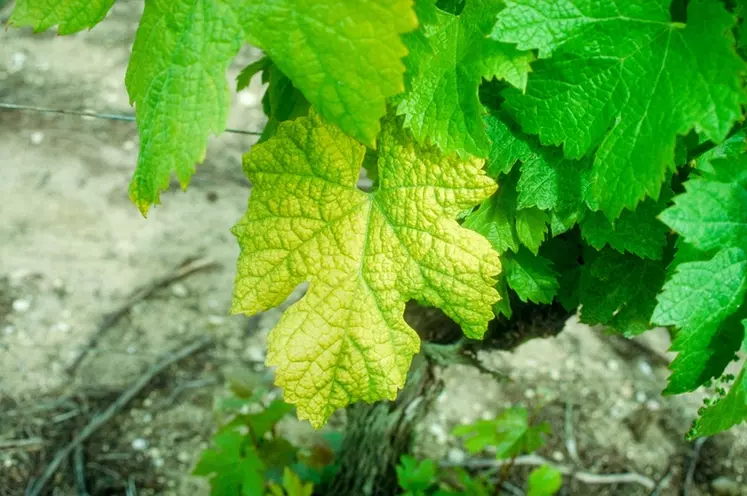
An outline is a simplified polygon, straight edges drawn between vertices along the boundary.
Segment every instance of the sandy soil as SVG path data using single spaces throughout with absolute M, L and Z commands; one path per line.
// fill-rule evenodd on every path
M 213 139 L 206 159 L 185 194 L 175 186 L 162 198 L 163 204 L 144 219 L 127 199 L 127 185 L 137 157 L 137 134 L 133 123 L 0 110 L 0 468 L 0 495 L 21 495 L 32 476 L 38 476 L 54 453 L 160 356 L 205 335 L 214 336 L 216 345 L 161 374 L 124 412 L 86 443 L 84 468 L 90 494 L 122 494 L 128 484 L 138 487 L 138 494 L 206 495 L 206 483 L 187 474 L 214 427 L 213 399 L 224 391 L 224 371 L 229 367 L 253 367 L 264 359 L 264 338 L 283 310 L 279 308 L 251 318 L 228 316 L 237 246 L 229 230 L 244 211 L 250 189 L 240 170 L 240 157 L 255 142 L 252 136 L 229 134 Z M 660 494 L 680 494 L 693 447 L 682 439 L 703 397 L 661 398 L 659 394 L 666 382 L 666 332 L 654 331 L 640 340 L 651 352 L 643 353 L 573 321 L 558 338 L 528 343 L 512 354 L 496 353 L 483 357 L 486 364 L 510 378 L 504 382 L 458 365 L 441 371 L 446 387 L 418 436 L 419 452 L 458 463 L 467 456 L 447 433 L 458 423 L 489 417 L 515 402 L 544 405 L 542 416 L 553 424 L 554 434 L 541 454 L 559 463 L 598 473 L 636 472 L 656 481 L 668 474 Z M 91 32 L 65 37 L 14 29 L 0 30 L 0 102 L 131 114 L 122 80 L 142 1 L 119 0 L 105 22 Z M 747 429 L 741 428 L 707 441 L 701 448 L 690 494 L 720 494 L 719 484 L 726 484 L 734 494 L 746 494 Z M 135 290 L 193 258 L 207 258 L 218 264 L 159 290 L 135 306 L 106 333 L 71 375 L 65 373 L 93 336 L 103 317 L 124 303 Z M 264 124 L 260 103 L 262 88 L 256 78 L 249 90 L 235 97 L 229 126 L 257 131 Z M 635 484 L 586 485 L 567 478 L 566 494 L 648 494 L 652 491 Z M 54 481 L 54 494 L 76 494 L 72 467 L 64 465 Z M 570 408 L 580 461 L 569 456 L 566 413 Z M 231 67 L 230 78 L 259 53 L 247 46 Z M 304 440 L 315 436 L 306 424 L 291 421 L 285 427 Z M 5 447 L 11 440 L 34 439 L 29 445 Z M 135 439 L 146 440 L 146 449 L 134 449 Z M 518 469 L 516 482 L 527 472 Z

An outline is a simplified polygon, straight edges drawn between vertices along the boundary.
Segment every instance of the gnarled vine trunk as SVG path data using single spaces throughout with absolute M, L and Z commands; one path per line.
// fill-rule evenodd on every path
M 424 350 L 414 357 L 405 387 L 394 402 L 360 403 L 348 407 L 346 433 L 340 458 L 341 467 L 334 480 L 320 494 L 339 496 L 391 496 L 398 493 L 395 468 L 401 455 L 411 450 L 413 433 L 419 421 L 426 415 L 442 388 L 434 373 L 434 367 L 449 361 L 461 363 L 472 361 L 477 364 L 476 353 L 481 350 L 512 350 L 529 339 L 553 336 L 559 333 L 571 314 L 559 305 L 540 306 L 530 305 L 517 305 L 511 321 L 494 320 L 482 341 L 465 340 L 458 326 L 436 309 L 409 305 L 405 317 L 409 324 L 417 330 L 424 344 Z M 444 352 L 437 358 L 425 349 L 426 344 L 430 347 L 443 346 Z

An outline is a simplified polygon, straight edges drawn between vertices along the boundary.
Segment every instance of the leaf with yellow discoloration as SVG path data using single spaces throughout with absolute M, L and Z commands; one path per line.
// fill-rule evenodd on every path
M 296 404 L 300 418 L 307 418 L 319 428 L 334 410 L 359 400 L 393 399 L 404 384 L 412 356 L 419 348 L 419 338 L 402 317 L 406 302 L 412 298 L 442 309 L 471 338 L 481 338 L 493 316 L 492 305 L 500 298 L 494 287 L 501 266 L 498 256 L 484 237 L 459 225 L 454 219 L 463 211 L 488 198 L 497 186 L 482 171 L 483 160 L 442 156 L 435 148 L 418 145 L 393 121 L 386 121 L 379 138 L 378 159 L 379 182 L 377 190 L 367 194 L 355 188 L 366 148 L 312 111 L 309 116 L 281 124 L 274 138 L 256 146 L 245 156 L 244 170 L 254 186 L 246 215 L 233 229 L 241 248 L 232 311 L 252 314 L 279 305 L 302 281 L 311 282 L 306 295 L 286 311 L 268 338 L 268 365 L 278 367 L 276 383 L 283 388 L 286 401 Z

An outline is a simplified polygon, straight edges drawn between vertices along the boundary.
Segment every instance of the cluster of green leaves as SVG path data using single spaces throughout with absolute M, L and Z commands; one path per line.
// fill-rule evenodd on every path
M 489 449 L 494 451 L 497 460 L 507 461 L 499 481 L 490 481 L 486 474 L 473 475 L 459 467 L 441 470 L 433 460 L 427 459 L 419 461 L 408 455 L 403 456 L 397 468 L 397 474 L 400 487 L 404 491 L 401 496 L 445 496 L 450 495 L 487 496 L 495 493 L 494 486 L 504 483 L 512 466 L 511 460 L 522 454 L 529 454 L 544 446 L 545 436 L 551 433 L 549 423 L 534 423 L 527 410 L 522 407 L 514 407 L 506 410 L 494 419 L 459 426 L 453 430 L 452 435 L 465 438 L 465 447 L 472 455 Z M 550 465 L 542 465 L 531 472 L 527 480 L 527 496 L 550 496 L 557 493 L 562 485 L 562 474 Z
M 219 427 L 212 440 L 212 447 L 203 451 L 192 474 L 209 478 L 212 495 L 273 496 L 312 496 L 314 485 L 325 483 L 336 471 L 335 455 L 341 444 L 338 436 L 329 436 L 311 449 L 300 449 L 278 434 L 277 424 L 294 410 L 293 406 L 279 399 L 266 401 L 268 390 L 251 377 L 249 381 L 231 381 L 232 395 L 217 401 L 215 410 L 218 417 Z
M 141 149 L 130 193 L 144 214 L 175 173 L 184 187 L 204 155 L 208 136 L 224 130 L 230 96 L 224 73 L 244 41 L 261 48 L 267 56 L 241 73 L 239 88 L 260 71 L 268 87 L 262 104 L 270 120 L 260 142 L 245 156 L 244 169 L 254 185 L 246 216 L 233 228 L 241 247 L 233 310 L 252 314 L 280 304 L 300 282 L 311 282 L 307 295 L 289 309 L 269 338 L 268 364 L 278 367 L 277 380 L 300 415 L 319 427 L 334 410 L 355 401 L 393 398 L 402 385 L 420 339 L 402 318 L 405 302 L 412 299 L 443 309 L 472 338 L 480 338 L 494 315 L 509 319 L 516 305 L 558 302 L 579 312 L 582 322 L 602 325 L 629 337 L 660 324 L 676 331 L 672 349 L 677 352 L 666 394 L 686 393 L 723 374 L 745 340 L 747 276 L 747 196 L 744 122 L 746 55 L 745 0 L 628 0 L 317 0 L 153 0 L 146 3 L 127 73 L 127 88 L 137 113 Z M 63 34 L 93 26 L 103 18 L 114 0 L 19 0 L 9 22 L 42 30 L 58 23 Z M 707 435 L 747 420 L 747 375 L 743 370 L 727 395 L 704 410 L 690 435 Z M 362 166 L 374 181 L 374 190 L 366 194 L 355 187 Z

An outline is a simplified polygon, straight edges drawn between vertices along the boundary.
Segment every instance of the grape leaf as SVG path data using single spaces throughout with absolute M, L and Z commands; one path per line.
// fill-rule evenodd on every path
M 734 426 L 747 421 L 747 363 L 746 363 L 725 397 L 719 399 L 714 403 L 707 407 L 696 422 L 688 435 L 689 438 L 710 436 L 729 429 Z
M 515 254 L 508 253 L 503 255 L 502 260 L 504 268 L 505 277 L 511 289 L 515 291 L 521 300 L 525 302 L 529 300 L 535 303 L 551 303 L 559 288 L 558 275 L 553 269 L 551 261 L 541 256 L 537 256 L 522 248 Z
M 196 164 L 204 160 L 209 134 L 219 134 L 225 129 L 231 97 L 225 74 L 229 64 L 240 48 L 243 36 L 240 20 L 240 0 L 175 0 L 147 2 L 136 35 L 126 77 L 126 85 L 131 101 L 135 105 L 140 139 L 140 151 L 136 169 L 130 185 L 130 197 L 145 216 L 152 204 L 160 204 L 160 192 L 168 187 L 171 174 L 175 172 L 183 188 L 187 186 Z
M 252 78 L 257 74 L 267 70 L 273 64 L 269 57 L 264 56 L 246 66 L 239 74 L 236 79 L 236 91 L 239 92 L 249 87 Z
M 585 264 L 581 270 L 579 296 L 582 307 L 580 317 L 581 322 L 592 325 L 602 324 L 619 333 L 629 337 L 640 334 L 651 328 L 650 323 L 656 304 L 656 296 L 663 284 L 666 274 L 666 266 L 663 261 L 647 260 L 631 255 L 620 253 L 609 248 L 605 248 L 595 255 L 587 254 Z
M 744 250 L 747 243 L 747 154 L 738 157 L 718 159 L 708 162 L 708 167 L 699 174 L 693 174 L 684 185 L 686 192 L 674 198 L 674 205 L 661 214 L 661 219 L 682 236 L 670 279 L 659 297 L 654 319 L 657 324 L 677 326 L 679 329 L 671 349 L 680 353 L 671 365 L 672 373 L 665 393 L 674 394 L 693 390 L 709 379 L 720 375 L 740 346 L 743 339 L 741 320 L 745 311 L 744 296 L 747 291 L 747 255 Z
M 418 460 L 411 456 L 406 454 L 401 456 L 400 462 L 396 467 L 397 480 L 400 488 L 406 491 L 406 494 L 415 495 L 424 494 L 436 481 L 437 471 L 437 467 L 433 460 L 429 459 L 422 460 Z
M 508 174 L 517 161 L 525 162 L 535 155 L 535 151 L 529 142 L 528 137 L 508 124 L 507 118 L 498 112 L 491 112 L 484 117 L 486 132 L 491 142 L 490 148 L 485 168 L 488 175 L 495 178 L 501 173 Z
M 320 0 L 312 3 L 300 0 L 274 0 L 269 2 L 253 2 L 246 7 L 245 27 L 251 42 L 265 51 L 321 115 L 350 135 L 368 145 L 374 145 L 380 126 L 379 121 L 386 111 L 386 99 L 403 91 L 405 66 L 401 59 L 408 53 L 399 35 L 417 28 L 417 19 L 408 0 Z
M 685 241 L 702 251 L 706 251 L 725 246 L 747 246 L 747 154 L 743 154 L 737 159 L 718 159 L 709 164 L 712 172 L 704 177 L 692 176 L 684 185 L 687 192 L 674 198 L 675 205 L 661 213 L 661 219 L 670 227 L 679 233 Z
M 63 35 L 71 34 L 94 26 L 103 20 L 116 0 L 17 0 L 8 22 L 10 25 L 18 27 L 27 26 L 33 27 L 35 33 L 44 31 L 58 24 L 58 34 Z
M 513 46 L 497 42 L 486 37 L 494 24 L 495 16 L 503 6 L 503 0 L 468 0 L 459 16 L 434 9 L 432 0 L 419 0 L 421 4 L 431 5 L 431 10 L 421 7 L 428 15 L 421 15 L 421 29 L 427 43 L 408 43 L 412 65 L 417 70 L 409 74 L 408 91 L 398 103 L 397 114 L 405 116 L 405 127 L 410 128 L 419 142 L 431 141 L 445 151 L 458 151 L 480 156 L 487 156 L 490 146 L 483 119 L 485 112 L 477 95 L 481 80 L 493 78 L 504 79 L 520 88 L 525 86 L 532 55 L 518 50 Z
M 610 218 L 617 218 L 624 208 L 632 209 L 646 196 L 657 198 L 668 171 L 674 167 L 675 137 L 694 128 L 716 143 L 724 140 L 732 125 L 741 115 L 740 105 L 747 101 L 742 79 L 746 64 L 736 54 L 731 30 L 735 19 L 717 0 L 693 0 L 688 3 L 687 25 L 670 21 L 669 0 L 653 0 L 645 2 L 599 2 L 595 0 L 506 0 L 507 7 L 500 13 L 492 36 L 499 41 L 516 44 L 520 50 L 539 50 L 540 60 L 535 63 L 525 93 L 510 89 L 505 92 L 505 107 L 527 132 L 539 135 L 543 144 L 563 145 L 565 156 L 578 159 L 594 150 L 590 200 Z
M 299 416 L 320 427 L 334 410 L 361 399 L 369 402 L 394 398 L 398 389 L 403 386 L 412 355 L 418 351 L 419 337 L 402 319 L 406 300 L 415 299 L 442 309 L 471 338 L 481 338 L 493 316 L 492 305 L 499 299 L 494 280 L 500 270 L 498 255 L 481 235 L 460 226 L 454 219 L 459 213 L 491 195 L 496 184 L 481 171 L 483 160 L 444 157 L 437 149 L 415 145 L 393 120 L 386 123 L 380 136 L 378 154 L 379 188 L 368 195 L 355 187 L 366 149 L 312 111 L 309 116 L 282 123 L 273 139 L 255 146 L 245 157 L 244 169 L 254 186 L 246 215 L 233 229 L 241 248 L 232 311 L 252 314 L 280 304 L 302 281 L 311 281 L 306 295 L 286 311 L 268 338 L 268 365 L 277 367 L 276 383 L 284 389 L 285 401 L 296 404 Z
M 205 476 L 209 478 L 213 495 L 219 496 L 228 495 L 255 496 L 264 492 L 264 464 L 257 454 L 255 447 L 250 443 L 244 441 L 244 437 L 235 429 L 227 429 L 213 437 L 216 448 L 204 450 L 197 465 L 193 471 L 194 475 Z
M 540 247 L 544 240 L 547 232 L 549 217 L 547 213 L 534 207 L 516 211 L 516 230 L 519 240 L 535 255 L 537 255 Z
M 712 161 L 719 159 L 732 158 L 736 158 L 747 150 L 747 133 L 743 130 L 738 132 L 717 146 L 705 152 L 697 158 L 697 168 L 702 171 L 709 172 L 713 171 Z
M 516 210 L 516 180 L 519 174 L 513 173 L 508 176 L 502 176 L 497 192 L 481 204 L 479 208 L 467 216 L 463 224 L 464 227 L 471 229 L 481 234 L 488 239 L 498 253 L 503 255 L 508 249 L 516 253 L 519 249 L 519 239 L 516 230 L 515 214 Z
M 679 329 L 670 350 L 680 352 L 671 365 L 672 372 L 665 393 L 676 394 L 694 390 L 707 380 L 721 374 L 741 342 L 741 336 L 735 346 L 730 344 L 736 323 L 725 320 L 742 305 L 747 288 L 747 254 L 739 247 L 723 248 L 710 260 L 689 262 L 680 264 L 657 298 L 658 302 L 652 318 L 654 323 L 666 326 L 675 326 Z M 728 348 L 734 348 L 730 353 Z
M 551 427 L 546 421 L 532 426 L 528 412 L 525 408 L 515 407 L 504 410 L 497 418 L 490 420 L 479 420 L 471 424 L 460 425 L 453 429 L 452 435 L 463 438 L 465 447 L 469 453 L 475 454 L 489 447 L 494 447 L 497 459 L 511 458 L 522 453 L 532 453 L 541 447 L 545 442 L 544 435 L 551 433 Z
M 527 496 L 550 496 L 556 494 L 560 489 L 562 485 L 562 474 L 556 469 L 549 465 L 543 465 L 531 471 L 528 478 L 528 487 Z
M 587 216 L 581 224 L 581 229 L 583 236 L 590 245 L 599 250 L 607 245 L 622 253 L 626 251 L 642 257 L 657 260 L 662 258 L 664 248 L 667 242 L 668 227 L 657 218 L 664 208 L 666 195 L 662 195 L 658 202 L 649 198 L 637 206 L 636 211 L 625 211 L 612 224 L 602 212 L 594 212 Z
M 264 142 L 275 134 L 280 123 L 284 121 L 307 115 L 310 107 L 309 103 L 286 75 L 275 65 L 271 63 L 263 71 L 263 82 L 268 85 L 262 100 L 263 110 L 268 119 L 258 142 Z

